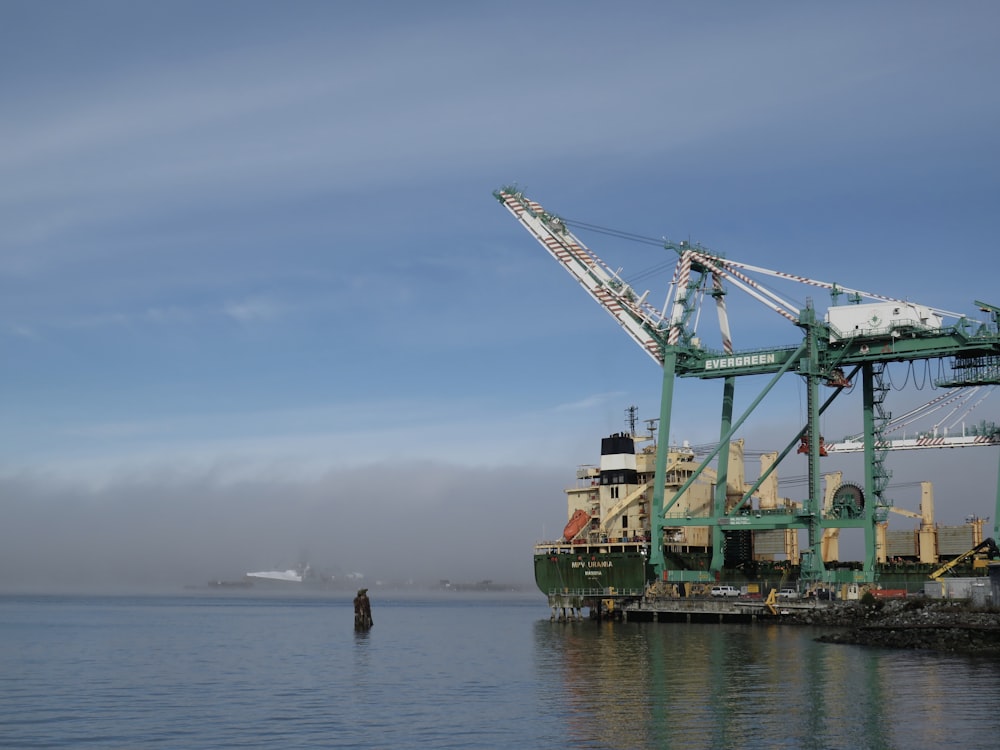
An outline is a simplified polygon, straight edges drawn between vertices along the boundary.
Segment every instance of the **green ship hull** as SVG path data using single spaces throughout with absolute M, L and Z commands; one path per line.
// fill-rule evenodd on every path
M 583 596 L 589 599 L 602 598 L 627 598 L 640 597 L 655 577 L 644 550 L 602 551 L 563 548 L 536 552 L 534 558 L 535 581 L 539 590 L 548 596 L 561 595 Z M 757 591 L 783 587 L 799 578 L 799 567 L 785 564 L 760 564 L 739 570 L 724 570 L 717 576 L 706 575 L 705 583 L 727 583 Z M 880 567 L 876 584 L 882 589 L 904 591 L 910 594 L 922 593 L 926 584 L 931 580 L 929 574 L 936 566 L 925 565 L 891 566 Z M 834 585 L 861 582 L 861 571 L 844 566 L 832 575 Z M 678 569 L 693 570 L 704 567 L 709 555 L 692 555 L 688 565 L 677 565 Z M 983 574 L 969 566 L 959 566 L 954 571 L 960 577 L 976 576 Z
M 557 594 L 642 596 L 649 574 L 647 556 L 639 550 L 595 553 L 584 551 L 554 551 L 534 554 L 534 570 L 536 584 L 541 592 L 547 595 Z

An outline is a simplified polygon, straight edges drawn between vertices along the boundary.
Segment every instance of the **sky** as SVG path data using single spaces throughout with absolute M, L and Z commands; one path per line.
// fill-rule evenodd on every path
M 658 416 L 661 377 L 655 365 L 556 264 L 491 195 L 511 183 L 563 218 L 648 237 L 693 240 L 736 260 L 971 315 L 977 298 L 997 304 L 1000 173 L 1000 49 L 994 41 L 1000 10 L 994 2 L 921 3 L 444 2 L 46 2 L 2 1 L 0 17 L 0 587 L 194 584 L 302 561 L 335 573 L 362 572 L 368 580 L 501 580 L 531 584 L 530 545 L 560 533 L 577 465 L 598 462 L 600 437 L 625 428 L 625 409 L 636 404 L 641 419 Z M 993 513 L 999 462 L 993 448 L 892 456 L 898 482 L 933 480 L 942 524 Z M 626 278 L 641 278 L 662 305 L 674 258 L 660 246 L 579 230 L 580 239 Z M 804 417 L 804 390 L 791 382 L 744 427 L 749 450 L 779 450 Z M 670 438 L 700 443 L 718 439 L 719 384 L 685 379 Z M 798 344 L 799 330 L 774 315 L 730 301 L 736 348 Z M 860 430 L 860 411 L 844 408 L 823 427 L 833 435 Z M 797 301 L 827 305 L 825 291 L 799 288 Z M 898 393 L 900 408 L 936 394 Z M 975 417 L 997 418 L 997 405 L 987 400 Z M 740 383 L 738 399 L 745 405 L 758 391 Z M 915 510 L 911 488 L 896 503 Z

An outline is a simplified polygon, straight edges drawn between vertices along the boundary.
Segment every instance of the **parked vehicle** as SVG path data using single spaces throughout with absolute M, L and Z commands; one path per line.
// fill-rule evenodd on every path
M 778 593 L 778 598 L 787 600 L 796 599 L 800 599 L 800 594 L 796 589 L 788 588 L 783 588 Z
M 736 597 L 740 596 L 740 590 L 730 585 L 718 585 L 711 588 L 710 595 L 713 597 Z

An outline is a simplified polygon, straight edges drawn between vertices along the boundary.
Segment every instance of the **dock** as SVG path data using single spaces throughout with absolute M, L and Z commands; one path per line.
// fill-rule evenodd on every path
M 621 610 L 622 620 L 631 622 L 737 623 L 780 622 L 781 618 L 793 614 L 799 614 L 828 607 L 828 602 L 810 600 L 782 601 L 774 605 L 776 613 L 772 613 L 764 600 L 727 600 L 696 597 L 698 598 L 652 599 L 630 603 Z

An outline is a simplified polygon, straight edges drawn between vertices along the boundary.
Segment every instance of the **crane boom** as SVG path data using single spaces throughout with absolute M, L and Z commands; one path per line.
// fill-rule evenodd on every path
M 983 435 L 969 435 L 949 437 L 941 436 L 930 436 L 914 438 L 877 441 L 875 445 L 876 449 L 897 450 L 910 450 L 932 448 L 983 447 L 1000 445 L 1000 434 L 995 434 Z M 864 451 L 864 442 L 859 440 L 827 444 L 823 444 L 823 450 L 828 453 L 847 453 Z
M 924 431 L 911 438 L 887 438 L 875 441 L 875 448 L 881 450 L 908 450 L 930 448 L 981 447 L 1000 445 L 1000 425 L 984 421 L 967 429 L 963 426 L 961 434 L 949 435 L 947 430 L 939 431 L 941 424 L 963 407 L 981 390 L 982 386 L 958 388 L 956 392 L 939 395 L 927 403 L 917 407 L 898 417 L 890 419 L 883 431 L 883 436 L 912 424 L 958 402 L 949 412 L 947 416 L 934 424 L 932 430 Z M 848 436 L 837 442 L 824 444 L 823 448 L 828 453 L 860 452 L 864 450 L 863 433 Z M 992 392 L 992 386 L 980 398 L 960 414 L 956 422 L 980 405 Z
M 517 188 L 505 187 L 493 192 L 495 196 L 536 239 L 542 246 L 615 320 L 659 365 L 663 364 L 663 345 L 665 338 L 664 314 L 646 301 L 646 293 L 640 296 L 599 258 L 572 234 L 561 219 L 547 212 L 537 203 L 527 198 Z

